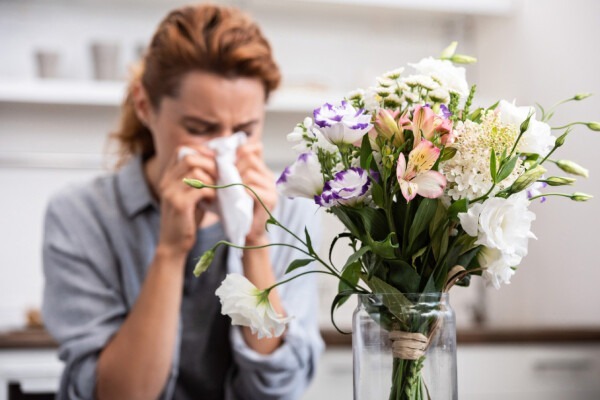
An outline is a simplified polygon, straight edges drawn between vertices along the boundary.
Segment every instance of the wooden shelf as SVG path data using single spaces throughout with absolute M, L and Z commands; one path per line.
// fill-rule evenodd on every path
M 125 94 L 125 82 L 70 80 L 20 80 L 10 81 L 5 79 L 0 81 L 0 103 L 86 106 L 119 107 Z M 284 88 L 275 92 L 272 96 L 267 108 L 268 112 L 295 113 L 308 113 L 326 101 L 330 101 L 342 98 L 344 94 L 340 93 L 296 88 L 288 90 Z

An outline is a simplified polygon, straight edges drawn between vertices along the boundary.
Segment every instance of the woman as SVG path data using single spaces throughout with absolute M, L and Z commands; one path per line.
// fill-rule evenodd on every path
M 265 165 L 261 141 L 266 101 L 281 79 L 268 43 L 254 23 L 234 9 L 205 5 L 174 10 L 160 24 L 149 46 L 140 76 L 132 82 L 124 106 L 121 126 L 116 135 L 127 164 L 114 174 L 101 177 L 84 186 L 70 187 L 53 198 L 47 210 L 44 245 L 44 266 L 46 281 L 43 312 L 46 326 L 60 344 L 60 358 L 65 361 L 59 399 L 294 399 L 300 396 L 312 376 L 322 345 L 317 326 L 316 291 L 312 280 L 301 278 L 271 294 L 271 302 L 278 312 L 295 316 L 282 337 L 258 340 L 248 328 L 230 327 L 230 319 L 220 314 L 220 303 L 213 293 L 228 272 L 239 270 L 259 289 L 274 284 L 297 254 L 280 247 L 244 251 L 241 259 L 221 247 L 210 269 L 196 280 L 191 273 L 197 257 L 225 236 L 219 215 L 210 211 L 218 193 L 210 189 L 194 190 L 181 182 L 186 176 L 214 184 L 219 176 L 214 153 L 206 145 L 209 140 L 242 131 L 248 135 L 247 143 L 238 148 L 236 166 L 244 183 L 253 187 L 267 205 L 289 227 L 301 232 L 310 214 L 276 195 L 273 175 Z M 266 213 L 255 200 L 252 224 L 245 243 L 252 246 L 291 240 L 278 232 L 265 232 Z M 182 147 L 194 149 L 194 154 L 179 157 Z

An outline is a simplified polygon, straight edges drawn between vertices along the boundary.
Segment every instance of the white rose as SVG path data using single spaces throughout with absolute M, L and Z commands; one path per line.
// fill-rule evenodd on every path
M 222 314 L 230 316 L 232 320 L 232 324 L 250 327 L 253 334 L 257 334 L 259 339 L 264 337 L 269 338 L 281 336 L 285 329 L 285 324 L 290 321 L 293 317 L 285 317 L 276 313 L 268 299 L 268 295 L 265 291 L 259 290 L 246 278 L 239 274 L 228 274 L 225 279 L 215 293 L 220 299 L 222 306 Z
M 535 214 L 528 210 L 529 201 L 526 194 L 521 193 L 505 199 L 497 197 L 490 198 L 483 202 L 472 205 L 467 212 L 458 215 L 462 227 L 469 236 L 477 237 L 475 244 L 484 246 L 479 254 L 479 260 L 484 272 L 484 278 L 495 287 L 499 287 L 500 282 L 508 283 L 514 272 L 510 267 L 517 266 L 527 254 L 528 248 L 528 240 L 535 237 L 531 231 L 531 223 L 535 218 Z
M 545 123 L 536 120 L 532 117 L 529 123 L 528 129 L 524 133 L 521 138 L 517 147 L 517 151 L 523 153 L 533 153 L 545 156 L 551 151 L 555 143 L 556 138 L 551 135 L 551 129 L 549 125 Z
M 532 114 L 527 131 L 524 132 L 517 147 L 517 152 L 528 153 L 534 153 L 543 156 L 547 155 L 555 144 L 555 137 L 551 135 L 551 129 L 549 125 L 543 122 L 537 121 L 535 118 L 536 115 L 533 107 L 516 107 L 515 102 L 511 103 L 501 100 L 497 108 L 500 114 L 500 121 L 504 124 L 514 125 L 518 127 L 526 120 L 530 113 Z
M 489 248 L 484 246 L 479 252 L 477 257 L 480 265 L 484 270 L 482 276 L 487 285 L 491 285 L 498 289 L 500 288 L 500 283 L 509 284 L 511 278 L 515 272 L 512 267 L 518 265 L 521 261 L 521 257 L 514 255 L 508 255 L 497 249 Z
M 477 238 L 476 244 L 497 249 L 508 255 L 526 256 L 529 238 L 536 238 L 530 230 L 532 221 L 535 220 L 535 214 L 528 210 L 529 201 L 525 194 L 521 193 L 505 199 L 497 197 L 490 198 L 481 203 L 474 204 L 467 213 L 460 213 L 459 218 L 466 233 Z M 477 230 L 475 235 L 475 225 Z
M 423 59 L 415 64 L 408 64 L 416 69 L 417 73 L 431 76 L 439 79 L 442 83 L 444 88 L 458 93 L 464 98 L 468 96 L 469 92 L 469 87 L 466 78 L 466 70 L 462 67 L 457 67 L 451 62 L 447 60 L 440 60 L 429 57 Z

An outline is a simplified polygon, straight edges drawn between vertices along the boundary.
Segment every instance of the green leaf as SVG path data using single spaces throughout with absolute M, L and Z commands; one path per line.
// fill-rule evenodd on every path
M 385 240 L 381 241 L 373 241 L 369 242 L 369 245 L 372 249 L 374 253 L 385 259 L 394 259 L 396 256 L 394 249 L 398 248 L 400 246 L 396 243 L 395 245 L 392 240 L 395 235 L 392 231 Z
M 498 101 L 491 106 L 486 109 L 488 110 L 492 110 L 496 109 L 499 104 L 499 101 Z
M 339 332 L 343 334 L 348 334 L 351 332 L 345 332 L 340 329 L 335 322 L 334 314 L 335 310 L 341 305 L 340 302 L 344 302 L 352 295 L 356 293 L 356 292 L 352 290 L 348 290 L 343 292 L 338 293 L 333 299 L 330 311 L 330 318 L 333 325 L 335 329 Z
M 416 265 L 416 260 L 424 254 L 428 247 L 426 246 L 421 248 L 412 255 L 412 264 L 414 268 Z
M 338 292 L 343 292 L 347 290 L 354 290 L 359 281 L 361 270 L 361 263 L 358 261 L 347 266 L 343 271 L 341 276 L 345 280 L 340 280 L 338 286 Z M 340 300 L 338 307 L 342 305 L 348 298 L 345 298 Z
M 406 293 L 414 293 L 418 292 L 421 277 L 413 267 L 407 263 L 401 260 L 391 260 L 387 262 L 389 266 L 389 282 L 402 291 Z
M 424 198 L 419 205 L 415 215 L 411 226 L 409 232 L 409 249 L 412 249 L 413 244 L 416 239 L 428 226 L 431 220 L 435 214 L 437 207 L 437 200 L 433 199 Z
M 285 272 L 286 274 L 298 268 L 305 266 L 310 263 L 314 261 L 313 259 L 297 259 L 292 261 L 288 267 Z
M 458 264 L 462 266 L 466 269 L 468 270 L 473 268 L 477 268 L 472 265 L 472 264 L 477 262 L 476 256 L 482 248 L 482 246 L 481 245 L 467 251 L 460 256 L 457 263 Z
M 500 183 L 510 175 L 514 169 L 519 158 L 519 157 L 520 156 L 516 155 L 511 158 L 505 163 L 503 163 L 499 170 L 496 183 Z
M 406 323 L 405 319 L 407 315 L 404 311 L 407 306 L 411 306 L 412 304 L 399 290 L 375 276 L 365 282 L 375 294 L 380 294 L 384 304 L 388 309 L 397 319 L 403 323 Z
M 350 265 L 355 263 L 359 261 L 362 256 L 367 252 L 371 250 L 370 246 L 367 245 L 362 247 L 357 251 L 348 257 L 348 258 L 343 268 L 344 271 Z
M 459 213 L 463 213 L 468 211 L 468 200 L 467 198 L 463 198 L 452 203 L 448 209 L 448 214 L 449 218 L 454 219 L 456 219 Z
M 495 149 L 491 148 L 490 155 L 490 170 L 492 181 L 492 182 L 497 183 L 496 181 L 497 177 L 497 162 Z
M 343 232 L 339 234 L 332 240 L 329 251 L 329 261 L 333 266 L 332 257 L 332 253 L 335 246 L 335 245 L 339 239 L 344 238 L 352 237 L 353 236 L 349 233 L 347 232 Z
M 457 149 L 454 147 L 445 147 L 440 156 L 438 162 L 442 162 L 447 161 L 453 158 L 457 152 Z
M 384 199 L 384 193 L 383 189 L 381 185 L 372 181 L 372 188 L 371 190 L 372 198 L 374 202 L 377 206 L 382 208 L 385 206 Z
M 439 262 L 447 251 L 449 242 L 449 238 L 448 234 L 447 229 L 442 229 L 436 237 L 432 238 L 432 249 L 436 262 Z
M 472 121 L 477 122 L 481 115 L 483 110 L 482 108 L 478 108 L 473 111 L 473 112 L 469 114 L 467 118 Z
M 372 149 L 370 143 L 369 137 L 368 135 L 364 135 L 362 139 L 362 141 L 360 151 L 360 165 L 362 169 L 367 170 L 370 168 L 370 157 L 372 157 Z
M 358 239 L 364 244 L 370 246 L 373 252 L 385 258 L 395 258 L 393 247 L 391 241 L 393 233 L 390 232 L 383 210 L 379 209 L 374 209 L 369 207 L 355 208 L 338 206 L 330 209 L 350 231 L 354 237 Z
M 306 226 L 304 231 L 305 233 L 305 237 L 307 245 L 307 248 L 310 254 L 314 256 L 315 252 L 313 248 L 311 238 L 307 229 L 307 227 Z

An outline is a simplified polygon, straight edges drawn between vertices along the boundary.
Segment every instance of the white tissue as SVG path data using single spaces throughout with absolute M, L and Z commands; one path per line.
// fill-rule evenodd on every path
M 217 190 L 217 206 L 215 211 L 219 214 L 227 237 L 234 245 L 244 246 L 246 237 L 251 227 L 253 219 L 253 210 L 254 202 L 243 186 L 234 186 L 229 188 Z M 232 135 L 211 140 L 205 145 L 216 152 L 216 160 L 218 172 L 218 180 L 216 184 L 221 186 L 233 183 L 241 183 L 242 179 L 235 165 L 237 148 L 248 140 L 245 132 L 237 132 Z M 191 154 L 197 154 L 196 150 L 186 147 L 181 147 L 178 155 L 179 159 Z M 242 251 L 238 249 L 231 249 L 240 256 Z

